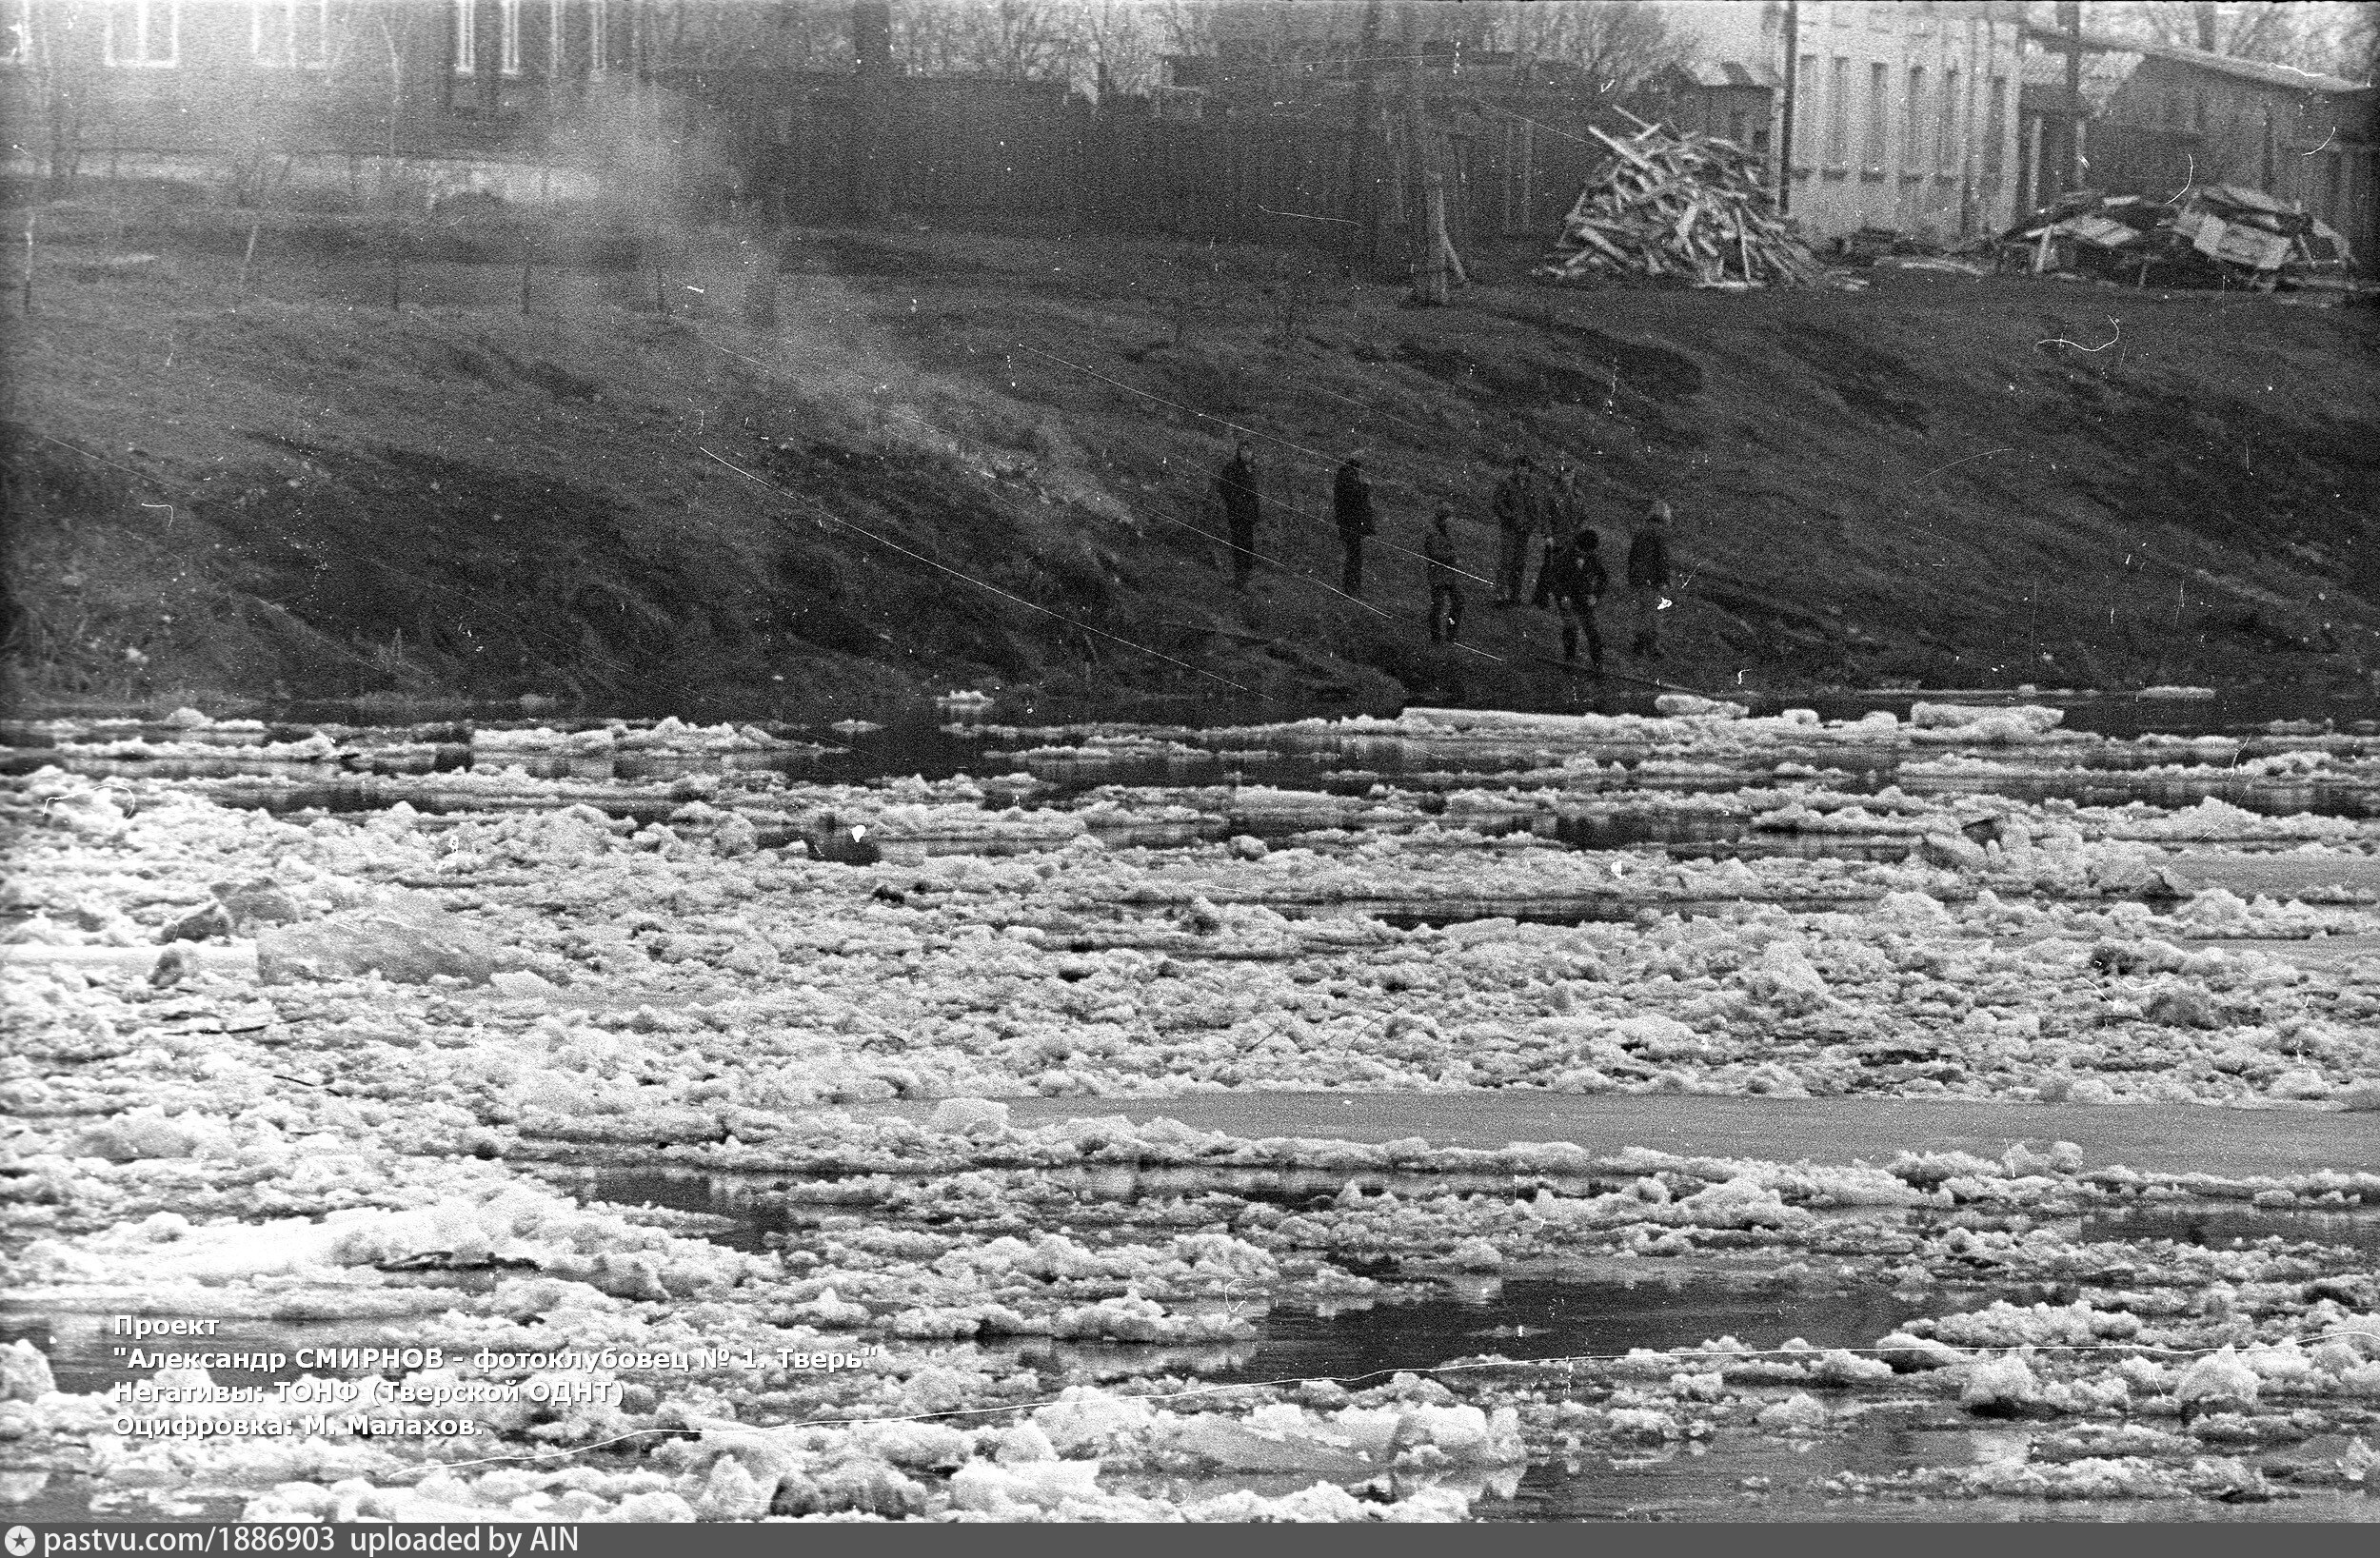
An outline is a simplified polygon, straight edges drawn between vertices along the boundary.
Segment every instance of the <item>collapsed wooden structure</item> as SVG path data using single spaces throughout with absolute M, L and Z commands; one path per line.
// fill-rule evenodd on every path
M 1556 252 L 1536 273 L 1555 281 L 1597 281 L 1633 278 L 1707 286 L 1810 285 L 1818 282 L 1824 268 L 1777 214 L 1766 182 L 1766 160 L 1723 138 L 1682 132 L 1628 115 L 1638 130 L 1624 140 L 1589 126 L 1613 155 L 1602 174 L 1583 190 L 1565 220 Z
M 2354 259 L 2341 234 L 2295 204 L 2244 185 L 2189 186 L 2165 201 L 2090 190 L 2073 190 L 2000 236 L 2002 266 L 2024 266 L 2035 274 L 2070 270 L 2145 285 L 2153 274 L 2159 286 L 2241 287 L 2269 291 L 2279 287 L 2360 292 L 2371 289 L 2350 274 Z

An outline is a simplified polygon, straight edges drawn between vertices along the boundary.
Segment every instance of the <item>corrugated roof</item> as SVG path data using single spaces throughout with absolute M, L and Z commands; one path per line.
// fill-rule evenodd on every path
M 1749 65 L 1735 60 L 1710 61 L 1696 60 L 1676 66 L 1676 73 L 1685 77 L 1697 87 L 1715 89 L 1736 88 L 1755 88 L 1775 90 L 1782 89 L 1782 80 L 1775 71 L 1765 67 Z
M 2192 48 L 2085 32 L 2081 36 L 2085 50 L 2101 55 L 2124 54 L 2152 57 L 2204 70 L 2286 89 L 2332 94 L 2364 91 L 2370 85 L 2280 64 L 2237 58 Z M 2036 27 L 2027 29 L 2027 36 L 2037 44 L 2063 42 L 2068 35 L 2055 29 Z
M 2086 54 L 2082 66 L 2082 95 L 2094 113 L 2103 110 L 2117 89 L 2126 82 L 2144 56 L 2137 52 Z M 2065 81 L 2065 60 L 2062 53 L 2030 53 L 2020 61 L 2019 88 L 2063 88 Z

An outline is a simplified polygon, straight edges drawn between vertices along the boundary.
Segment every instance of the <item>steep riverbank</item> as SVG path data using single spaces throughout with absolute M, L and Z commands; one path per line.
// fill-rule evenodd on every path
M 1567 707 L 1588 690 L 1554 667 L 1550 619 L 1473 609 L 1470 648 L 1440 653 L 1422 640 L 1418 532 L 1432 503 L 1453 502 L 1465 566 L 1490 571 L 1488 495 L 1509 450 L 1569 451 L 1584 471 L 1608 547 L 1651 495 L 1677 506 L 1683 578 L 1661 676 L 1691 686 L 2124 684 L 2293 680 L 2366 685 L 2380 650 L 2368 506 L 2380 443 L 2371 433 L 2372 312 L 1916 272 L 1876 272 L 1863 293 L 1555 292 L 1491 281 L 1443 311 L 1401 308 L 1402 288 L 1303 273 L 1304 258 L 1168 242 L 803 231 L 789 247 L 774 330 L 741 323 L 750 252 L 730 233 L 687 234 L 662 274 L 522 266 L 448 232 L 392 275 L 366 236 L 290 223 L 267 229 L 244 294 L 238 253 L 198 217 L 45 208 L 33 314 L 9 320 L 10 660 L 19 697 L 40 703 L 536 695 L 591 707 L 733 705 L 757 718 L 791 696 L 860 705 L 924 686 L 1021 685 L 1383 707 L 1406 700 Z M 1236 428 L 1254 435 L 1270 503 L 1259 544 L 1276 563 L 1237 595 L 1201 501 Z M 1367 453 L 1384 505 L 1364 602 L 1339 596 L 1328 470 L 1350 448 Z

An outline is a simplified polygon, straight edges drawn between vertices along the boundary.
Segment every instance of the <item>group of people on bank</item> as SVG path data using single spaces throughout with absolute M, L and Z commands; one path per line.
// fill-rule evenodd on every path
M 1566 459 L 1545 471 L 1526 452 L 1519 454 L 1489 500 L 1499 541 L 1493 580 L 1497 610 L 1519 606 L 1533 541 L 1542 544 L 1530 605 L 1558 613 L 1564 662 L 1576 664 L 1582 637 L 1593 667 L 1602 666 L 1602 640 L 1596 612 L 1612 584 L 1578 476 Z M 1667 502 L 1656 499 L 1635 520 L 1622 575 L 1633 632 L 1628 652 L 1635 657 L 1659 661 L 1658 618 L 1671 579 L 1668 533 L 1671 512 Z M 1463 570 L 1451 530 L 1453 505 L 1439 503 L 1418 546 L 1429 586 L 1429 635 L 1432 642 L 1458 642 L 1464 613 Z M 1360 456 L 1350 456 L 1338 467 L 1333 483 L 1333 516 L 1342 549 L 1341 591 L 1360 600 L 1366 540 L 1378 533 L 1378 510 Z M 1242 441 L 1216 481 L 1215 491 L 1228 528 L 1236 587 L 1244 587 L 1253 572 L 1261 503 L 1251 445 Z

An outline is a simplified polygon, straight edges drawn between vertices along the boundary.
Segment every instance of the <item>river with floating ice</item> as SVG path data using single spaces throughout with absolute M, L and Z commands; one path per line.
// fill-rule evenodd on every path
M 16 721 L 0 759 L 13 870 L 0 906 L 9 1133 L 0 1151 L 0 1508 L 35 1518 L 745 1519 L 856 1512 L 900 1518 L 2370 1519 L 2380 1392 L 2380 1152 L 2351 1126 L 2380 1105 L 2380 730 L 2367 710 L 2195 698 L 1897 696 L 1781 705 L 1673 698 L 1564 717 L 1461 711 L 1162 724 L 964 700 L 840 723 L 426 718 Z M 1543 1099 L 1525 1135 L 1426 1103 Z M 212 1339 L 128 1348 L 117 1316 L 177 1322 Z M 2204 1152 L 2129 1125 L 2177 1109 L 2201 1112 Z M 848 858 L 811 858 L 830 814 Z M 289 1390 L 363 1401 L 326 1416 Z

